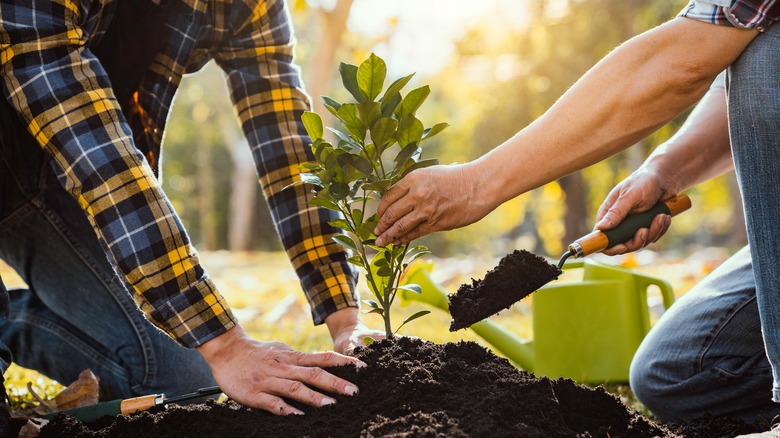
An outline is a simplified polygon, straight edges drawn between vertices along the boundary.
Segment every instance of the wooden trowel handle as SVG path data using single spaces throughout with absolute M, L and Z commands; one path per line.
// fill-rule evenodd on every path
M 686 195 L 680 195 L 657 204 L 651 209 L 641 213 L 630 214 L 615 228 L 608 230 L 596 230 L 578 239 L 569 246 L 569 251 L 577 258 L 581 257 L 608 249 L 618 244 L 629 241 L 639 229 L 649 227 L 655 217 L 660 214 L 675 216 L 691 207 L 691 199 Z

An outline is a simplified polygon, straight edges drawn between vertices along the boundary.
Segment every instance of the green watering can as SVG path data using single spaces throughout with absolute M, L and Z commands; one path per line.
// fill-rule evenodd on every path
M 553 378 L 566 377 L 582 383 L 627 382 L 631 359 L 650 328 L 650 313 L 647 301 L 647 290 L 652 284 L 660 288 L 664 306 L 667 310 L 674 301 L 674 295 L 669 282 L 628 269 L 584 259 L 565 263 L 563 270 L 582 269 L 582 281 L 547 285 L 532 293 L 533 326 L 534 340 L 520 338 L 488 318 L 471 326 L 472 330 L 522 369 Z M 423 292 L 419 294 L 404 290 L 399 290 L 402 302 L 419 301 L 448 311 L 448 294 L 430 276 L 433 266 L 433 262 L 418 260 L 409 266 L 402 280 L 403 284 L 418 284 Z

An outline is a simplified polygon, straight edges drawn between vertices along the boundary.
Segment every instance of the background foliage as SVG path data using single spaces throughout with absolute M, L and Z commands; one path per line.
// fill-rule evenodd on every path
M 459 35 L 435 34 L 413 26 L 415 9 L 402 0 L 396 8 L 383 8 L 376 0 L 297 0 L 291 8 L 298 39 L 297 58 L 315 105 L 323 93 L 338 100 L 347 98 L 336 73 L 339 61 L 358 63 L 373 51 L 404 70 L 389 75 L 418 71 L 410 85 L 431 84 L 431 96 L 418 117 L 426 124 L 445 119 L 452 127 L 430 141 L 428 156 L 438 157 L 443 164 L 471 160 L 488 151 L 537 118 L 591 66 L 626 39 L 674 17 L 686 1 L 595 0 L 521 1 L 494 0 L 486 13 L 462 22 Z M 224 88 L 221 71 L 211 64 L 202 71 L 187 77 L 177 98 L 165 140 L 164 187 L 185 222 L 199 250 L 276 250 L 280 248 L 275 235 L 244 144 Z M 428 236 L 420 241 L 438 254 L 452 256 L 464 253 L 496 258 L 518 247 L 557 258 L 566 244 L 592 229 L 597 208 L 611 188 L 640 164 L 646 155 L 682 125 L 682 116 L 630 149 L 589 168 L 510 201 L 478 223 L 460 230 Z M 657 249 L 683 251 L 687 248 L 716 245 L 734 247 L 744 243 L 744 227 L 733 175 L 728 175 L 692 190 L 693 210 L 677 219 L 667 237 L 657 244 Z M 401 38 L 418 31 L 425 36 L 418 49 L 397 50 Z M 404 57 L 393 54 L 439 58 L 437 65 L 404 65 Z M 418 53 L 436 42 L 452 44 L 446 56 L 438 51 Z M 429 18 L 429 29 L 438 29 L 436 23 L 449 20 L 447 10 Z

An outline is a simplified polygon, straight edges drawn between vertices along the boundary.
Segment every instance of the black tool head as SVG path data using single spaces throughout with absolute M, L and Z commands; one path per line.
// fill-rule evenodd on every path
M 507 308 L 551 281 L 558 278 L 562 272 L 560 268 L 547 262 L 544 258 L 524 250 L 516 250 L 501 259 L 498 266 L 487 272 L 483 280 L 472 279 L 472 285 L 462 284 L 456 294 L 449 295 L 449 310 L 453 319 L 450 328 L 450 332 L 465 328 Z

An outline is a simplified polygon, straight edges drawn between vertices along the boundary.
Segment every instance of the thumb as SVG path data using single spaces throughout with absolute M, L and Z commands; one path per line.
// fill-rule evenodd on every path
M 620 224 L 624 220 L 627 215 L 627 212 L 623 212 L 617 203 L 608 209 L 604 215 L 596 224 L 594 228 L 600 230 L 608 230 L 613 228 Z

